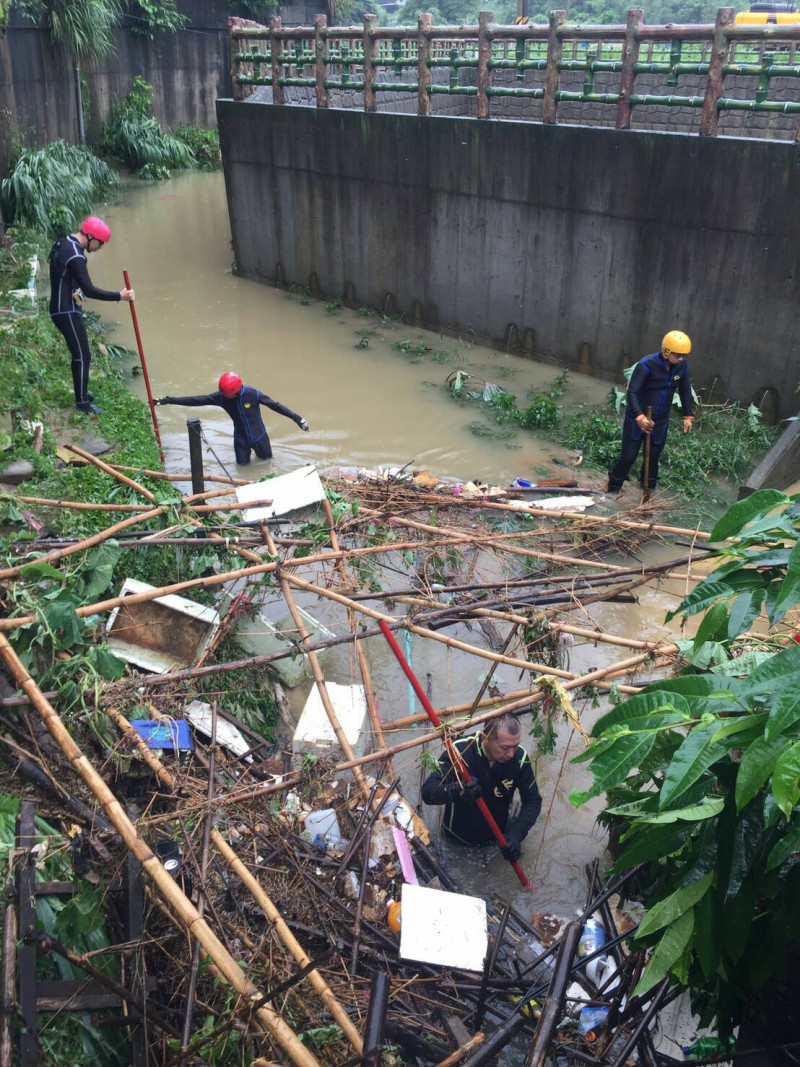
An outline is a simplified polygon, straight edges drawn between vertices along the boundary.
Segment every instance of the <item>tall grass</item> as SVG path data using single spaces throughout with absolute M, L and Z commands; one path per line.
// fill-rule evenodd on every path
M 191 168 L 194 164 L 194 157 L 186 144 L 163 129 L 151 111 L 150 86 L 138 76 L 133 79 L 131 91 L 114 105 L 110 119 L 104 126 L 100 144 L 100 149 L 104 155 L 118 159 L 144 178 L 167 177 L 171 168 Z
M 57 141 L 40 148 L 22 148 L 10 174 L 0 185 L 0 201 L 5 219 L 37 228 L 53 238 L 69 232 L 81 216 L 90 213 L 93 204 L 116 192 L 120 184 L 119 176 L 108 164 L 94 156 L 88 148 Z

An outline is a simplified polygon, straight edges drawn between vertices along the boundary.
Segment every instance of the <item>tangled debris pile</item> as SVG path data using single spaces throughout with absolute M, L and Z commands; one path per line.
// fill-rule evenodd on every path
M 472 498 L 443 498 L 411 483 L 329 481 L 320 501 L 274 515 L 279 488 L 267 481 L 239 488 L 244 501 L 222 504 L 233 486 L 158 504 L 155 473 L 130 475 L 84 455 L 143 504 L 102 504 L 134 513 L 85 540 L 9 537 L 0 652 L 13 687 L 0 702 L 3 758 L 15 776 L 0 812 L 17 814 L 16 838 L 7 832 L 0 1064 L 10 1063 L 15 1042 L 23 1063 L 46 1062 L 46 1050 L 69 1015 L 84 1049 L 103 1047 L 98 1062 L 358 1064 L 490 1062 L 519 1031 L 528 1031 L 528 1064 L 540 1064 L 554 1042 L 575 1061 L 623 1064 L 634 1050 L 652 1063 L 647 1022 L 668 992 L 666 981 L 652 994 L 631 998 L 643 960 L 627 950 L 608 904 L 622 884 L 604 886 L 594 865 L 583 915 L 567 925 L 482 897 L 458 936 L 439 938 L 413 895 L 460 893 L 432 848 L 427 828 L 404 795 L 394 758 L 502 714 L 564 714 L 573 730 L 584 731 L 572 701 L 580 693 L 637 690 L 630 675 L 672 663 L 677 646 L 612 635 L 586 620 L 590 604 L 626 598 L 664 576 L 691 580 L 693 554 L 650 566 L 611 564 L 602 557 L 663 533 L 696 533 L 648 524 L 646 514 L 621 520 Z M 382 624 L 422 639 L 431 690 L 447 656 L 461 657 L 467 701 L 437 709 L 444 730 L 411 732 L 426 713 L 399 715 L 388 699 L 379 715 L 375 668 L 396 688 L 400 668 L 380 661 Z M 558 641 L 576 639 L 624 648 L 627 657 L 585 673 L 566 669 Z M 169 553 L 173 577 L 210 548 L 217 553 L 181 580 L 146 583 L 148 553 Z M 243 694 L 278 710 L 278 728 L 242 714 Z M 584 923 L 593 916 L 604 925 L 606 944 L 578 950 Z M 42 906 L 53 897 L 68 900 L 72 922 L 44 922 Z M 43 954 L 63 964 L 59 983 L 41 979 Z M 501 664 L 521 674 L 516 690 L 496 684 Z M 102 944 L 68 939 L 75 929 L 102 933 Z M 70 502 L 30 500 L 41 516 Z M 345 654 L 325 676 L 322 658 L 334 650 Z M 406 739 L 389 744 L 390 731 L 407 731 Z M 301 713 L 298 698 L 314 682 Z

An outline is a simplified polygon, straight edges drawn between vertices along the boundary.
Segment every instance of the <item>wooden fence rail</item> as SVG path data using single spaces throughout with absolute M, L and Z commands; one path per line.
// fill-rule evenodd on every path
M 629 10 L 626 25 L 588 25 L 567 23 L 565 11 L 552 11 L 548 24 L 497 25 L 491 12 L 481 12 L 475 26 L 435 26 L 429 14 L 420 14 L 417 26 L 380 26 L 375 15 L 365 15 L 362 26 L 328 26 L 325 15 L 316 15 L 314 27 L 283 27 L 279 17 L 271 17 L 268 26 L 238 18 L 229 19 L 234 97 L 243 100 L 259 86 L 272 86 L 274 104 L 287 104 L 286 87 L 314 89 L 317 108 L 330 106 L 330 89 L 363 92 L 363 110 L 376 111 L 380 94 L 417 94 L 419 115 L 433 114 L 433 95 L 475 96 L 474 115 L 490 119 L 492 98 L 541 99 L 543 122 L 557 124 L 559 102 L 616 105 L 616 129 L 630 129 L 632 109 L 659 106 L 701 109 L 700 135 L 715 136 L 722 110 L 800 114 L 800 100 L 768 99 L 772 78 L 800 78 L 796 54 L 800 33 L 800 12 L 797 24 L 735 25 L 733 8 L 720 8 L 713 24 L 647 26 L 640 9 Z M 677 88 L 682 75 L 705 75 L 704 94 L 636 93 L 636 77 L 645 74 L 663 75 L 665 89 Z M 512 72 L 516 80 L 524 83 L 527 71 L 543 71 L 541 86 L 494 84 L 494 71 Z M 724 96 L 725 79 L 730 74 L 753 80 L 749 98 Z M 561 72 L 584 72 L 581 90 L 560 88 Z M 618 75 L 617 91 L 597 92 L 594 83 L 596 75 Z M 448 78 L 437 82 L 430 76 L 435 68 L 447 70 Z M 471 72 L 461 80 L 461 70 Z

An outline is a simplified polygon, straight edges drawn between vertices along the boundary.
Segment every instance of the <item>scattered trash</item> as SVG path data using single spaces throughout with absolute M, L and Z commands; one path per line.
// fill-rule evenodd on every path
M 403 920 L 401 933 L 400 954 L 404 959 L 481 972 L 483 968 L 488 946 L 486 903 L 480 898 L 404 883 L 401 893 Z
M 188 722 L 182 719 L 140 720 L 130 720 L 131 725 L 150 749 L 180 751 L 192 751 L 194 747 Z

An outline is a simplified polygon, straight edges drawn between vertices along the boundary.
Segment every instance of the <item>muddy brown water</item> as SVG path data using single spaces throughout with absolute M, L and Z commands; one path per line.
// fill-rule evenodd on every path
M 565 475 L 551 460 L 564 451 L 525 432 L 507 440 L 475 435 L 469 424 L 481 421 L 479 411 L 453 403 L 444 384 L 448 374 L 460 369 L 513 390 L 522 402 L 528 390 L 548 387 L 559 368 L 516 358 L 471 343 L 340 309 L 329 315 L 324 304 L 234 276 L 222 176 L 185 173 L 165 183 L 129 187 L 122 201 L 104 211 L 115 235 L 107 248 L 89 261 L 95 283 L 104 287 L 122 286 L 122 267 L 129 268 L 154 393 L 177 395 L 212 392 L 221 373 L 229 368 L 308 419 L 312 432 L 305 434 L 277 414 L 264 412 L 275 451 L 274 467 L 258 461 L 244 472 L 255 479 L 271 468 L 281 472 L 312 461 L 323 471 L 339 466 L 413 463 L 440 476 L 507 483 L 514 476 Z M 496 851 L 447 853 L 448 863 L 465 891 L 497 892 L 529 916 L 535 909 L 572 916 L 585 898 L 584 864 L 605 852 L 605 835 L 596 824 L 599 799 L 575 810 L 568 801 L 570 791 L 586 789 L 591 779 L 584 766 L 569 763 L 584 748 L 581 739 L 562 723 L 554 754 L 537 759 L 537 777 L 545 805 L 538 823 L 524 843 L 522 861 L 535 886 L 526 893 Z M 601 604 L 570 615 L 573 622 L 639 638 L 658 639 L 675 633 L 662 620 L 686 589 L 680 582 L 643 592 L 637 604 Z M 408 652 L 417 673 L 429 682 L 435 707 L 473 699 L 489 663 L 414 637 Z M 186 417 L 200 416 L 210 445 L 226 468 L 234 472 L 230 422 L 220 410 L 161 407 L 159 412 L 169 471 L 188 470 Z M 381 638 L 367 641 L 381 716 L 388 722 L 419 708 Z M 578 642 L 570 651 L 570 670 L 587 671 L 630 656 L 628 649 Z M 569 406 L 603 401 L 609 385 L 570 373 L 564 402 Z M 332 650 L 325 663 L 327 680 L 355 684 L 361 679 L 350 647 Z M 422 778 L 417 749 L 395 758 L 405 794 L 415 801 Z M 120 323 L 111 340 L 135 346 L 127 305 L 103 305 L 103 317 Z M 340 609 L 298 598 L 315 616 L 339 633 L 348 625 Z M 522 687 L 517 670 L 502 666 L 493 679 L 504 692 Z M 311 682 L 288 692 L 293 711 L 300 712 Z M 480 643 L 480 633 L 461 625 L 447 631 L 458 639 Z M 649 557 L 672 558 L 686 550 L 669 545 L 647 549 Z M 475 578 L 496 576 L 496 560 L 478 560 Z M 602 699 L 595 708 L 578 702 L 588 728 L 604 708 Z M 432 351 L 403 353 L 393 346 L 404 340 Z M 287 615 L 278 601 L 264 609 L 276 618 Z M 368 349 L 354 347 L 365 329 L 370 331 Z M 435 831 L 438 812 L 429 808 L 423 812 Z M 206 451 L 207 471 L 219 470 L 216 459 Z M 131 379 L 131 389 L 144 396 L 141 377 Z M 396 742 L 414 736 L 413 730 L 389 735 Z

